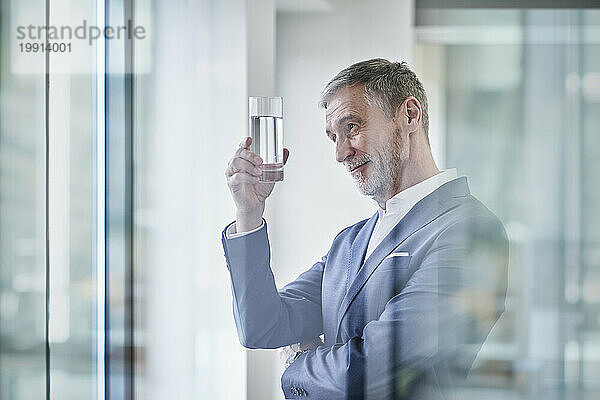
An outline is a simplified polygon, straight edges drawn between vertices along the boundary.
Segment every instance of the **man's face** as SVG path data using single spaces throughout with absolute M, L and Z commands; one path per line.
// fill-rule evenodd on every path
M 353 177 L 360 191 L 365 195 L 378 198 L 393 195 L 399 183 L 403 161 L 408 158 L 408 143 L 403 137 L 400 127 L 393 118 L 388 117 L 376 104 L 369 105 L 364 97 L 364 85 L 355 85 L 338 90 L 329 100 L 326 112 L 326 135 L 335 143 L 336 160 L 344 164 L 347 170 Z

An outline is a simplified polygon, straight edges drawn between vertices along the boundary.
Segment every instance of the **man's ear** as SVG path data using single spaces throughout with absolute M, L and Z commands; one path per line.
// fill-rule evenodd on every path
M 396 118 L 400 123 L 403 129 L 407 131 L 409 134 L 417 131 L 421 123 L 422 119 L 422 111 L 421 106 L 418 100 L 414 96 L 409 96 L 398 108 L 396 114 Z

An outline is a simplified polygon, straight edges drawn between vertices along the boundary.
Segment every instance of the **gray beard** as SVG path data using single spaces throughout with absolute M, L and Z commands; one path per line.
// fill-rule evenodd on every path
M 364 195 L 373 197 L 382 195 L 391 191 L 399 180 L 401 170 L 402 160 L 408 158 L 402 150 L 402 145 L 395 140 L 391 145 L 381 151 L 377 150 L 371 159 L 372 165 L 372 170 L 368 178 L 363 176 L 361 171 L 354 179 L 358 189 Z

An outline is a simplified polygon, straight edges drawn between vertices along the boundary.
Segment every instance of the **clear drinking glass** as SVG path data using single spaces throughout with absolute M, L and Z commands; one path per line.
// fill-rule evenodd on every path
M 283 171 L 283 101 L 282 97 L 249 97 L 249 124 L 250 136 L 252 140 L 251 150 L 263 159 L 261 181 L 268 182 L 282 181 L 284 176 Z

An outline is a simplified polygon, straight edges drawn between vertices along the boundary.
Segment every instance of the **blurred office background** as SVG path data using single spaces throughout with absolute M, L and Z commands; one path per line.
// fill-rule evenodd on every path
M 388 0 L 195 0 L 116 0 L 81 2 L 74 0 L 2 0 L 0 11 L 0 399 L 45 399 L 48 387 L 53 399 L 282 399 L 279 383 L 282 367 L 276 351 L 245 351 L 238 343 L 231 311 L 231 294 L 219 233 L 235 216 L 223 173 L 228 160 L 247 130 L 247 95 L 284 96 L 284 141 L 291 153 L 283 183 L 278 184 L 267 205 L 273 269 L 279 286 L 292 280 L 326 252 L 338 230 L 374 213 L 375 204 L 359 195 L 347 173 L 335 161 L 332 147 L 325 137 L 323 111 L 316 106 L 321 88 L 337 71 L 356 61 L 376 57 L 407 61 L 421 78 L 429 96 L 431 145 L 439 168 L 457 167 L 460 175 L 468 175 L 472 192 L 504 221 L 510 240 L 509 286 L 505 312 L 483 347 L 459 396 L 465 399 L 600 399 L 600 190 L 595 166 L 600 159 L 600 13 L 585 2 L 404 1 Z M 87 43 L 72 54 L 22 54 L 15 33 L 18 25 L 73 25 L 98 21 L 101 9 L 109 25 L 122 25 L 128 18 L 147 29 L 145 39 Z

